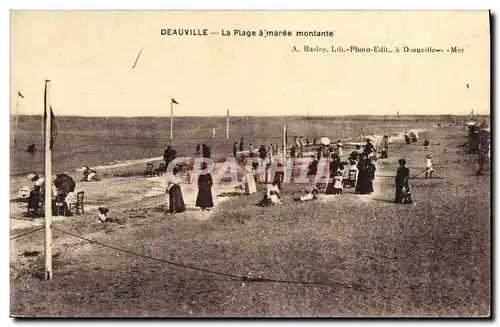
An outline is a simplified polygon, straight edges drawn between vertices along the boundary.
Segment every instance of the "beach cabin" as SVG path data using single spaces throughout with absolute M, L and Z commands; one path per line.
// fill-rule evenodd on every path
M 490 156 L 490 150 L 491 146 L 490 144 L 491 140 L 491 136 L 490 127 L 486 127 L 481 129 L 481 147 L 488 155 L 488 159 Z
M 486 149 L 489 147 L 490 137 L 490 128 L 486 127 L 484 123 L 482 124 L 477 122 L 473 123 L 467 123 L 468 131 L 468 145 L 469 153 L 478 153 L 482 149 Z

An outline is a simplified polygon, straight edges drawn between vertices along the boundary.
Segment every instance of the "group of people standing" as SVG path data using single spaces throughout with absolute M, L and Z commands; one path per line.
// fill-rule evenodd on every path
M 354 188 L 355 194 L 370 194 L 374 192 L 373 182 L 375 178 L 376 168 L 374 162 L 379 151 L 381 159 L 388 158 L 389 150 L 389 137 L 385 134 L 378 148 L 374 144 L 372 139 L 367 139 L 362 152 L 360 144 L 355 146 L 355 150 L 350 153 L 347 162 L 342 162 L 343 146 L 340 140 L 336 143 L 336 149 L 332 146 L 318 146 L 316 156 L 312 156 L 313 160 L 308 169 L 308 175 L 315 176 L 317 172 L 318 160 L 326 156 L 332 159 L 329 164 L 329 181 L 326 186 L 325 195 L 342 195 L 344 187 Z M 251 143 L 249 156 L 243 162 L 245 169 L 244 175 L 245 194 L 253 194 L 257 192 L 257 184 L 260 180 L 259 174 L 255 174 L 259 164 L 254 158 L 258 156 L 269 166 L 279 151 L 279 147 L 272 144 L 267 147 L 263 144 L 256 151 Z M 198 193 L 195 205 L 203 210 L 208 210 L 214 206 L 212 192 L 213 180 L 210 173 L 198 175 Z M 400 159 L 396 179 L 396 190 L 395 203 L 411 203 L 408 181 L 409 177 L 409 172 L 404 159 Z M 278 172 L 268 179 L 266 170 L 266 182 L 271 181 L 267 184 L 264 197 L 259 204 L 264 206 L 269 205 L 275 205 L 281 203 L 281 185 L 282 173 Z M 169 181 L 167 191 L 169 195 L 169 212 L 176 213 L 186 211 L 179 182 Z M 210 148 L 204 144 L 196 147 L 196 154 L 210 158 Z M 296 138 L 296 143 L 292 145 L 290 152 L 292 159 L 296 155 L 295 150 L 303 147 L 304 143 L 301 138 Z M 175 150 L 168 146 L 164 156 L 166 165 L 175 158 Z M 239 143 L 234 141 L 233 154 L 236 158 L 238 151 L 244 151 L 244 139 L 242 137 Z M 317 187 L 313 187 L 305 196 L 300 198 L 315 199 L 318 195 Z M 174 177 L 181 170 L 177 165 L 174 170 Z M 205 171 L 207 163 L 203 163 L 201 168 Z M 409 135 L 411 139 L 417 135 Z M 250 159 L 253 164 L 247 164 Z M 344 170 L 347 165 L 347 172 Z
M 181 165 L 177 164 L 173 167 L 172 175 L 167 175 L 167 188 L 166 192 L 168 195 L 168 213 L 181 213 L 186 211 L 186 208 L 178 176 L 181 169 Z M 210 210 L 214 206 L 212 192 L 213 180 L 211 174 L 207 172 L 198 175 L 198 192 L 195 204 L 196 207 L 200 207 L 202 211 Z M 168 165 L 176 158 L 177 154 L 176 150 L 173 149 L 171 145 L 168 145 L 164 153 L 165 168 L 167 173 Z M 201 149 L 201 153 L 204 158 L 211 158 L 211 153 L 210 149 L 207 144 L 202 144 Z M 202 171 L 206 171 L 208 164 L 204 161 L 200 167 Z M 200 155 L 200 145 L 197 145 L 196 151 L 197 155 Z
M 332 160 L 329 165 L 329 170 L 330 178 L 325 193 L 337 195 L 342 194 L 343 186 L 354 187 L 356 194 L 370 194 L 374 192 L 373 187 L 373 181 L 375 177 L 376 168 L 372 161 L 374 149 L 371 139 L 367 139 L 363 152 L 360 152 L 360 146 L 356 144 L 355 150 L 350 153 L 348 165 L 347 174 L 344 173 L 344 169 L 347 163 L 342 162 L 339 153 L 332 153 Z M 344 175 L 347 177 L 344 181 Z

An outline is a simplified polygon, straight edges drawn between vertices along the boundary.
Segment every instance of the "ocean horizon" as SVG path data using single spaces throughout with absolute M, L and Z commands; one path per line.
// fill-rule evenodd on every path
M 283 143 L 283 124 L 287 125 L 288 142 L 292 141 L 294 136 L 300 135 L 312 142 L 313 138 L 328 137 L 332 140 L 359 140 L 362 135 L 382 135 L 386 133 L 397 136 L 409 129 L 418 129 L 436 126 L 438 122 L 452 124 L 462 120 L 465 116 L 453 116 L 449 115 L 409 117 L 402 116 L 391 119 L 385 116 L 354 116 L 360 118 L 330 117 L 285 116 L 234 116 L 230 117 L 229 139 L 226 139 L 226 117 L 184 117 L 178 116 L 174 118 L 173 138 L 170 143 L 170 117 L 83 117 L 58 115 L 56 119 L 59 132 L 53 150 L 53 168 L 56 173 L 74 171 L 86 164 L 91 167 L 124 164 L 130 161 L 155 159 L 161 157 L 167 144 L 171 143 L 180 156 L 194 156 L 196 145 L 205 143 L 211 147 L 213 156 L 219 160 L 230 155 L 232 151 L 232 145 L 243 137 L 247 149 L 251 141 L 256 146 Z M 18 115 L 17 129 L 15 118 L 11 119 L 11 136 L 10 171 L 11 175 L 20 175 L 32 172 L 44 172 L 44 151 L 38 151 L 32 154 L 25 151 L 30 144 L 35 144 L 38 150 L 43 150 L 43 129 L 41 115 Z

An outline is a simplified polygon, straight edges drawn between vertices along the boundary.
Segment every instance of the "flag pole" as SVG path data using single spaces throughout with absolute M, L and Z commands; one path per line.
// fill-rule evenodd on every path
M 226 127 L 226 139 L 229 139 L 229 111 L 227 108 L 227 112 Z
M 44 206 L 45 228 L 45 280 L 52 280 L 52 233 L 51 229 L 52 217 L 52 182 L 51 147 L 51 124 L 52 122 L 50 110 L 50 80 L 45 80 L 45 93 L 44 106 L 45 128 L 45 175 L 44 190 L 45 202 Z
M 286 146 L 287 138 L 286 140 L 287 133 L 286 128 L 286 124 L 284 124 L 284 134 L 283 138 L 284 142 L 284 149 L 283 154 L 284 160 L 283 165 L 284 175 L 286 178 L 287 160 L 287 144 Z
M 173 137 L 173 97 L 171 100 L 171 104 L 170 121 L 170 141 L 172 141 Z
M 18 122 L 18 111 L 19 97 L 19 91 L 18 91 L 16 99 L 16 107 L 15 116 L 16 114 L 15 121 L 15 131 L 14 142 L 17 146 L 17 140 Z

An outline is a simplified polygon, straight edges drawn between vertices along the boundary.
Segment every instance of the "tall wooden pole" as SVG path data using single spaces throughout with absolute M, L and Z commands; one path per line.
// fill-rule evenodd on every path
M 51 150 L 51 118 L 50 93 L 50 81 L 46 79 L 45 84 L 44 114 L 45 120 L 45 180 L 44 194 L 45 198 L 44 210 L 45 222 L 45 280 L 52 280 L 52 233 L 51 229 L 52 217 L 52 173 Z
M 170 121 L 170 141 L 172 141 L 173 137 L 173 99 L 171 99 L 171 104 Z
M 226 127 L 226 139 L 229 139 L 229 110 L 227 109 Z
M 283 165 L 284 171 L 284 175 L 286 178 L 287 162 L 287 137 L 286 124 L 284 124 L 284 132 L 283 141 L 284 139 L 283 154 L 284 160 Z
M 18 122 L 18 114 L 19 96 L 19 90 L 17 96 L 16 101 L 15 122 L 15 128 L 14 143 L 18 144 L 17 143 Z

